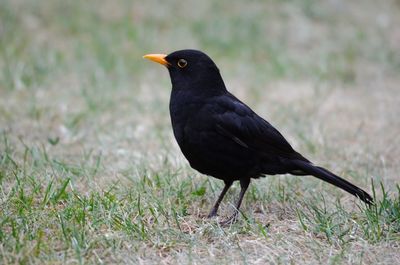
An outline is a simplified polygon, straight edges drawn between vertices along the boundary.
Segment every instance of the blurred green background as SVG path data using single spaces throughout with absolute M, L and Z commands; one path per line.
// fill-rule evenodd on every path
M 400 70 L 399 1 L 314 1 L 310 0 L 294 1 L 165 1 L 23 1 L 1 1 L 0 7 L 0 52 L 0 92 L 3 101 L 0 108 L 2 128 L 21 120 L 47 116 L 43 126 L 49 126 L 57 120 L 73 131 L 76 126 L 91 122 L 110 111 L 117 111 L 119 115 L 132 115 L 124 112 L 139 113 L 146 118 L 147 109 L 161 109 L 166 112 L 169 90 L 169 80 L 165 70 L 151 65 L 142 59 L 143 54 L 156 52 L 168 53 L 178 49 L 191 48 L 200 49 L 207 53 L 217 62 L 230 89 L 256 108 L 260 104 L 261 111 L 279 114 L 277 110 L 263 104 L 270 94 L 275 94 L 278 101 L 284 101 L 297 93 L 303 95 L 310 87 L 315 97 L 306 104 L 317 109 L 333 89 L 360 89 L 367 93 L 372 90 L 386 93 L 397 81 Z M 290 88 L 278 93 L 280 88 L 273 81 L 283 81 Z M 284 107 L 297 111 L 296 102 L 291 102 Z M 112 118 L 103 125 L 110 126 L 117 120 Z M 120 110 L 128 101 L 132 104 L 128 109 Z
M 132 80 L 139 80 L 145 67 L 141 59 L 143 52 L 153 51 L 168 52 L 185 48 L 196 48 L 206 51 L 222 65 L 227 74 L 247 76 L 249 80 L 259 79 L 264 82 L 270 79 L 284 78 L 321 80 L 332 79 L 350 83 L 360 77 L 358 72 L 364 72 L 360 66 L 379 65 L 379 72 L 395 74 L 399 71 L 398 38 L 399 3 L 395 1 L 342 1 L 338 0 L 324 1 L 204 1 L 200 3 L 195 1 L 92 1 L 1 1 L 1 12 L 2 88 L 10 90 L 15 88 L 39 86 L 51 75 L 85 72 L 88 80 L 98 70 L 108 73 L 107 79 L 129 78 L 123 71 L 129 72 Z

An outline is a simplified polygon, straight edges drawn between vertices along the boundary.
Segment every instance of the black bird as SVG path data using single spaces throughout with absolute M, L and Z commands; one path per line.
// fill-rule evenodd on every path
M 215 204 L 207 217 L 216 216 L 220 204 L 224 196 L 234 181 L 240 181 L 241 189 L 234 214 L 220 224 L 226 224 L 236 221 L 242 200 L 252 178 L 257 178 L 267 175 L 283 174 L 304 175 L 311 175 L 330 183 L 356 196 L 368 204 L 372 204 L 373 200 L 368 193 L 324 168 L 315 165 L 293 149 L 281 133 L 268 122 L 259 116 L 249 107 L 238 99 L 227 90 L 218 68 L 209 56 L 200 51 L 194 50 L 179 50 L 168 55 L 162 54 L 148 54 L 143 57 L 166 66 L 169 72 L 172 84 L 172 88 L 169 109 L 174 135 L 182 152 L 193 168 L 204 174 L 223 180 L 225 185 Z

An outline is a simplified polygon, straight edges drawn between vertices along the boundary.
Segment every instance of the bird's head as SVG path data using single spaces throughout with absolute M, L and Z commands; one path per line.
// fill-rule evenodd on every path
M 187 49 L 173 52 L 168 55 L 162 54 L 150 54 L 143 56 L 145 58 L 161 64 L 167 67 L 168 71 L 169 71 L 173 89 L 184 89 L 208 91 L 226 91 L 222 78 L 217 67 L 210 57 L 201 51 Z

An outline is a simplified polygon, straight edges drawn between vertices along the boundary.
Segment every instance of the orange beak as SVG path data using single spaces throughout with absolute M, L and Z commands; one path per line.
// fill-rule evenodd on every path
M 147 54 L 142 57 L 150 60 L 161 64 L 165 66 L 168 66 L 169 64 L 165 59 L 165 57 L 168 55 L 164 54 Z

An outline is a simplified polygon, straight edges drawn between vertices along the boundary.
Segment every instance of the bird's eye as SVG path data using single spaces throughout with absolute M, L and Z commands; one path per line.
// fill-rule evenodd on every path
M 187 66 L 187 61 L 184 59 L 179 59 L 177 63 L 177 65 L 181 68 L 183 68 Z

